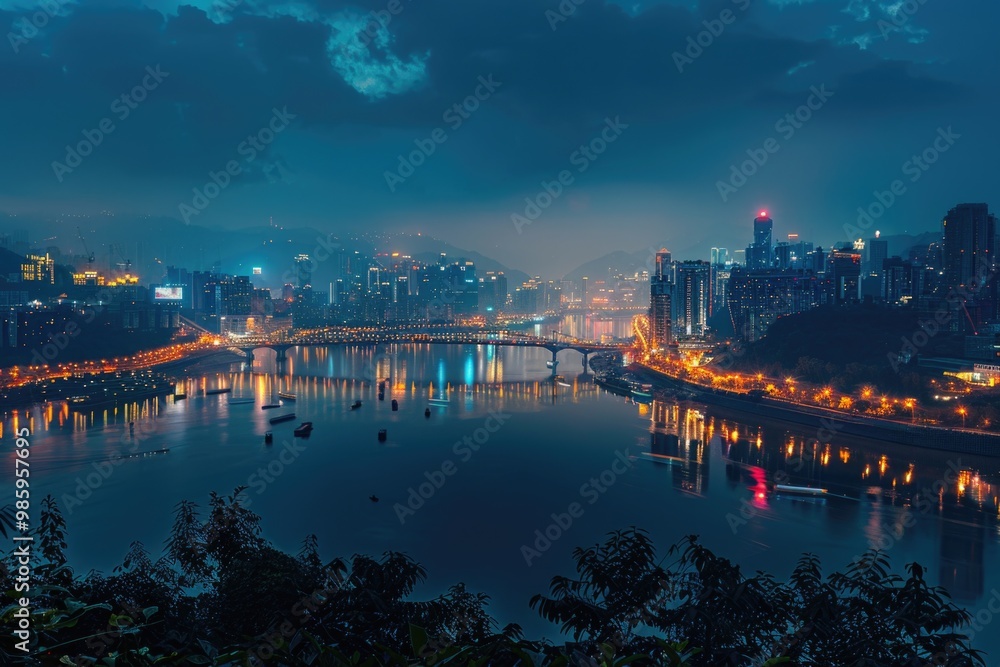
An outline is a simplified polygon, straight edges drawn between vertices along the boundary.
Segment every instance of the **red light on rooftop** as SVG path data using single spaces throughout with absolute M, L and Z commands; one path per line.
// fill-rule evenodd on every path
M 763 217 L 767 217 L 767 212 L 765 211 L 761 211 L 760 213 L 760 217 L 765 218 Z

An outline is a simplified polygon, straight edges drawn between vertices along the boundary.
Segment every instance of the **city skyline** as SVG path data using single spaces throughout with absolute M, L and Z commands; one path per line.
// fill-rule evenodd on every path
M 440 665 L 868 665 L 993 664 L 1000 652 L 1000 489 L 1000 131 L 1000 3 L 907 0 L 0 0 L 3 155 L 0 165 L 0 443 L 7 446 L 0 504 L 0 587 L 8 599 L 0 664 Z
M 94 225 L 86 231 L 92 246 L 97 238 L 135 238 L 134 222 L 116 224 L 114 217 L 96 216 L 77 216 L 32 225 L 33 234 L 24 228 L 25 221 L 16 217 L 8 218 L 9 226 L 0 229 L 0 236 L 12 244 L 16 238 L 38 252 L 47 247 L 57 247 L 65 257 L 77 257 L 78 261 L 107 268 L 121 263 L 122 253 L 133 250 L 164 265 L 168 263 L 192 265 L 201 270 L 208 270 L 223 257 L 224 270 L 236 274 L 248 273 L 266 261 L 252 253 L 248 257 L 196 243 L 181 246 L 173 236 L 135 243 L 100 243 L 92 249 L 81 237 L 80 225 Z M 556 280 L 566 278 L 586 265 L 619 253 L 640 256 L 639 263 L 650 269 L 655 249 L 664 246 L 670 249 L 684 245 L 659 237 L 637 240 L 633 245 L 594 251 L 595 255 L 582 259 L 560 255 L 552 256 L 541 266 L 510 264 L 476 246 L 460 248 L 445 238 L 439 238 L 418 232 L 372 233 L 362 230 L 353 230 L 341 236 L 310 227 L 291 227 L 286 229 L 271 219 L 239 232 L 250 236 L 264 234 L 273 239 L 280 239 L 282 234 L 267 232 L 268 228 L 295 234 L 302 251 L 315 248 L 316 239 L 322 237 L 343 240 L 364 240 L 385 256 L 389 256 L 422 237 L 430 244 L 448 248 L 453 258 L 484 257 L 509 271 Z M 917 228 L 912 234 L 889 235 L 873 222 L 862 228 L 852 224 L 816 239 L 795 231 L 798 227 L 790 226 L 776 212 L 750 209 L 741 223 L 728 227 L 724 241 L 711 240 L 702 248 L 675 253 L 680 259 L 711 261 L 719 249 L 726 251 L 729 262 L 744 263 L 746 246 L 754 244 L 754 220 L 765 213 L 772 221 L 772 248 L 778 244 L 796 242 L 800 239 L 826 249 L 860 240 L 867 242 L 878 235 L 884 240 L 891 238 L 904 243 L 927 236 L 944 236 L 941 223 L 955 204 L 950 204 L 934 222 L 929 222 L 926 229 Z M 162 260 L 176 253 L 186 253 L 184 259 Z M 87 253 L 98 249 L 93 262 L 87 262 Z M 42 234 L 62 230 L 46 238 L 39 238 Z M 287 269 L 288 262 L 281 259 L 280 268 Z M 163 224 L 171 225 L 174 221 L 164 220 Z M 564 267 L 554 271 L 553 266 Z M 279 283 L 268 285 L 277 288 Z M 169 248 L 165 256 L 162 251 Z

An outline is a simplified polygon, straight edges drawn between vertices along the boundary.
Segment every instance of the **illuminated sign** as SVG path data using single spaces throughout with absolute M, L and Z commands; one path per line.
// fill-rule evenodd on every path
M 262 268 L 260 267 L 253 267 L 252 272 L 253 270 L 253 275 L 262 275 Z
M 183 287 L 156 287 L 154 290 L 154 300 L 159 301 L 179 301 L 183 299 Z

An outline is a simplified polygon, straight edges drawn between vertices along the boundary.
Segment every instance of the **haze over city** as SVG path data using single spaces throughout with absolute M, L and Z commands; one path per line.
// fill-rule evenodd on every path
M 0 2 L 12 46 L 0 55 L 8 96 L 1 117 L 8 132 L 0 209 L 32 220 L 111 211 L 129 227 L 143 215 L 183 219 L 179 208 L 231 160 L 241 161 L 241 175 L 190 222 L 215 228 L 259 226 L 272 216 L 286 226 L 341 233 L 371 229 L 421 232 L 490 256 L 527 273 L 558 277 L 607 249 L 636 250 L 648 244 L 707 258 L 709 246 L 743 242 L 736 232 L 762 207 L 791 230 L 825 245 L 842 240 L 838 231 L 898 177 L 911 187 L 878 223 L 886 235 L 931 231 L 954 202 L 995 200 L 998 94 L 994 82 L 1000 47 L 991 36 L 1000 10 L 989 3 L 915 2 L 892 6 L 866 0 L 798 2 L 566 2 L 573 14 L 532 1 L 401 3 L 367 43 L 344 48 L 352 30 L 360 31 L 387 2 L 63 2 L 36 33 L 20 22 L 38 8 L 32 0 Z M 509 219 L 564 169 L 574 170 L 575 183 L 522 235 Z M 438 127 L 448 140 L 391 193 L 384 176 Z M 629 126 L 583 174 L 569 162 L 571 154 L 596 136 L 608 116 Z M 781 148 L 724 203 L 717 185 L 771 137 Z M 902 165 L 932 145 L 940 127 L 963 137 L 915 184 Z M 52 167 L 106 117 L 116 126 L 79 166 L 58 178 Z M 250 164 L 237 147 L 269 122 L 276 107 L 294 116 Z M 774 128 L 808 100 L 813 85 L 833 93 L 806 123 Z M 114 101 L 141 84 L 150 65 L 168 73 L 134 109 Z M 689 43 L 726 9 L 732 21 L 688 64 Z M 447 112 L 475 93 L 482 75 L 498 83 L 467 119 Z

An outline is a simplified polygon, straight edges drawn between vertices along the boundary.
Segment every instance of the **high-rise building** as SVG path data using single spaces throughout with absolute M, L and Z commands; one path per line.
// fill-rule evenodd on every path
M 721 248 L 713 247 L 710 251 L 710 263 L 713 265 L 725 265 L 730 261 L 728 249 L 726 248 Z
M 854 244 L 845 244 L 831 251 L 828 260 L 827 278 L 830 278 L 833 290 L 833 302 L 838 303 L 851 303 L 861 301 L 861 251 L 855 249 Z
M 751 271 L 734 267 L 728 285 L 730 315 L 736 335 L 744 340 L 755 341 L 765 335 L 768 329 L 778 317 L 808 310 L 817 303 L 818 281 L 811 272 L 797 271 Z
M 766 211 L 761 211 L 760 215 L 754 219 L 754 244 L 759 247 L 771 248 L 773 237 L 773 220 L 767 215 Z
M 651 342 L 651 349 L 662 353 L 673 341 L 672 284 L 664 278 L 658 278 L 654 277 L 651 281 L 650 288 L 650 308 L 649 313 Z
M 295 257 L 294 263 L 296 274 L 298 278 L 298 287 L 301 288 L 311 285 L 312 279 L 312 262 L 308 254 L 300 254 Z
M 988 320 L 996 320 L 998 316 L 997 281 L 989 279 L 989 272 L 996 268 L 997 219 L 989 212 L 987 204 L 960 204 L 949 211 L 943 222 L 944 234 L 943 254 L 944 290 L 964 291 L 971 296 L 956 304 L 956 308 L 964 307 L 973 323 L 977 326 Z M 963 329 L 967 322 L 966 317 L 955 317 L 951 320 Z
M 808 252 L 805 257 L 804 264 L 804 269 L 812 272 L 818 275 L 825 273 L 827 269 L 826 260 L 826 253 L 821 246 Z
M 728 308 L 728 283 L 731 276 L 732 268 L 729 266 L 719 265 L 712 268 L 713 273 L 712 280 L 713 302 L 713 311 Z
M 676 281 L 674 287 L 672 303 L 676 310 L 675 314 L 676 332 L 688 336 L 703 336 L 707 328 L 708 320 L 712 313 L 711 264 L 702 260 L 680 262 L 676 268 Z
M 479 310 L 484 313 L 504 311 L 507 303 L 508 289 L 506 276 L 501 272 L 491 272 L 486 273 L 483 277 L 479 278 Z
M 652 279 L 663 279 L 670 280 L 672 273 L 672 257 L 670 251 L 663 247 L 659 252 L 656 253 L 655 262 L 656 262 L 655 271 Z
M 539 286 L 537 282 L 533 280 L 525 281 L 520 287 L 515 289 L 513 296 L 513 307 L 515 311 L 526 314 L 534 314 L 539 312 Z
M 908 302 L 914 297 L 913 284 L 913 267 L 911 263 L 897 256 L 883 259 L 881 275 L 882 285 L 881 292 L 886 303 L 890 305 L 900 305 Z
M 793 246 L 786 242 L 778 242 L 774 248 L 774 265 L 779 270 L 786 270 L 792 268 L 793 261 L 795 257 L 794 255 Z
M 47 253 L 43 255 L 28 254 L 21 266 L 21 280 L 24 282 L 43 282 L 49 284 L 55 284 L 54 259 Z
M 875 277 L 880 276 L 884 261 L 888 258 L 888 241 L 880 237 L 880 232 L 876 230 L 875 237 L 867 241 L 867 264 L 865 268 L 867 274 Z
M 747 249 L 747 267 L 753 269 L 767 269 L 772 267 L 773 239 L 773 222 L 765 211 L 761 211 L 759 216 L 753 221 L 753 242 Z
M 866 244 L 867 248 L 866 258 L 862 268 L 862 294 L 884 300 L 886 297 L 883 267 L 888 256 L 888 241 L 880 237 L 880 232 L 876 230 L 874 238 L 868 240 Z

